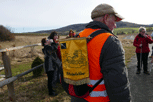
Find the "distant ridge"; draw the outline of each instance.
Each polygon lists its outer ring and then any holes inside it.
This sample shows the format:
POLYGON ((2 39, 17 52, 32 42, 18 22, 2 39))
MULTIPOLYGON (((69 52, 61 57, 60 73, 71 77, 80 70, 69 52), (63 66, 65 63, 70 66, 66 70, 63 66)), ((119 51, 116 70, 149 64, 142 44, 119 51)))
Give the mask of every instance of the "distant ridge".
POLYGON ((71 29, 76 31, 77 32, 78 32, 84 29, 87 24, 88 23, 83 23, 85 24, 74 24, 63 27, 57 29, 47 30, 43 30, 35 32, 33 33, 49 33, 53 31, 61 32, 65 32, 70 30, 71 29))
MULTIPOLYGON (((88 23, 85 23, 81 24, 74 24, 59 28, 58 29, 44 30, 33 32, 31 33, 49 33, 53 31, 56 31, 60 34, 65 35, 69 32, 66 31, 69 31, 71 29, 76 31, 77 32, 78 32, 84 29, 87 24, 88 23)), ((153 24, 149 25, 145 25, 141 24, 143 25, 134 23, 119 21, 121 22, 117 22, 116 24, 118 29, 119 28, 132 27, 138 27, 142 26, 149 27, 153 27, 153 24)))

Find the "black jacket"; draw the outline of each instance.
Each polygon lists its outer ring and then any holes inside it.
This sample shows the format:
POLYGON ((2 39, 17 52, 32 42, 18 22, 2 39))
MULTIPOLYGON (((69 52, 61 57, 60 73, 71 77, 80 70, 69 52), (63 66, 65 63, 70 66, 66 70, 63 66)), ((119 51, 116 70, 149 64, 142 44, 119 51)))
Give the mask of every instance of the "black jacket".
POLYGON ((58 46, 58 44, 54 43, 52 43, 51 46, 47 45, 46 44, 42 50, 42 52, 45 54, 45 58, 44 67, 46 73, 50 71, 52 71, 56 70, 56 66, 54 62, 53 63, 53 58, 57 58, 57 54, 56 53, 58 46))
MULTIPOLYGON (((109 36, 105 43, 104 43, 103 47, 101 51, 100 60, 101 71, 102 75, 103 73, 104 83, 106 87, 106 90, 110 100, 110 102, 130 102, 131 100, 130 88, 129 84, 128 75, 127 69, 125 65, 125 57, 124 53, 125 53, 121 43, 117 38, 118 37, 113 36, 109 36)), ((99 29, 97 28, 104 29, 109 32, 111 32, 108 27, 104 24, 100 22, 96 21, 92 21, 94 22, 90 22, 86 27, 86 28, 99 29)), ((72 97, 74 98, 70 101, 72 102, 76 102, 73 100, 77 100, 79 102, 87 102, 83 99, 76 98, 72 97)))

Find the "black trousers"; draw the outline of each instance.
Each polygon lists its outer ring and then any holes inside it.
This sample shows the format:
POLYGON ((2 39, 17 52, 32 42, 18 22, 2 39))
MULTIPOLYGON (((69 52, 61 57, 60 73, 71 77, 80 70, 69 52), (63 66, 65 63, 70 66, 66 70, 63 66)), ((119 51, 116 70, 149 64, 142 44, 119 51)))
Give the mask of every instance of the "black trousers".
POLYGON ((54 71, 49 71, 48 73, 47 71, 48 83, 48 88, 49 94, 52 93, 53 89, 53 85, 52 87, 53 83, 52 85, 54 78, 53 80, 54 76, 54 71))
POLYGON ((143 53, 139 54, 141 53, 136 53, 137 57, 137 70, 139 70, 140 71, 142 67, 142 63, 143 65, 143 71, 147 71, 148 69, 148 57, 149 53, 143 53), (140 60, 140 58, 141 58, 141 59, 140 60))
POLYGON ((152 52, 151 56, 153 56, 153 45, 152 48, 152 52))
POLYGON ((79 98, 71 96, 71 102, 89 102, 85 100, 86 99, 80 98, 79 98))

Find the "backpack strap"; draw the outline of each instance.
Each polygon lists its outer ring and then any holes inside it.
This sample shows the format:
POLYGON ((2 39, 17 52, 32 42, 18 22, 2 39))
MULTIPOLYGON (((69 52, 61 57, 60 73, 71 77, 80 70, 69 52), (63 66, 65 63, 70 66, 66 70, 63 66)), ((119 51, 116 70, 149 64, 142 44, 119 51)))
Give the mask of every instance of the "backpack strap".
POLYGON ((97 82, 96 83, 93 87, 92 86, 89 90, 89 94, 90 93, 102 82, 103 78, 102 78, 97 82))
POLYGON ((115 36, 113 33, 104 29, 99 29, 101 30, 97 30, 89 35, 88 37, 90 38, 87 39, 87 43, 93 38, 102 33, 110 33, 114 35, 115 36))

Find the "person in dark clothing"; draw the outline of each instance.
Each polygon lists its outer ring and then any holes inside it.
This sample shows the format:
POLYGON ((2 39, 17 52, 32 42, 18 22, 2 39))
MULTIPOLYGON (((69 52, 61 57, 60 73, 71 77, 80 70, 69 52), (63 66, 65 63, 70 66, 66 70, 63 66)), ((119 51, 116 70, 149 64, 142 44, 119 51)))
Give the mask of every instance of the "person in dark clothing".
POLYGON ((43 38, 41 42, 44 47, 42 50, 42 52, 43 52, 45 56, 44 69, 47 75, 48 79, 48 87, 49 95, 52 96, 56 96, 57 94, 53 89, 54 85, 55 86, 57 78, 57 69, 56 65, 53 60, 53 58, 58 58, 56 52, 58 48, 58 44, 56 43, 52 40, 48 40, 48 38, 46 41, 46 38, 43 38))
MULTIPOLYGON (((59 43, 58 41, 59 37, 58 33, 55 31, 51 32, 51 33, 48 37, 49 41, 51 38, 55 44, 56 43, 58 46, 57 51, 56 49, 56 53, 59 59, 61 60, 61 55, 59 43)), ((60 82, 59 78, 60 80, 59 75, 59 70, 57 70, 57 74, 56 77, 57 75, 57 80, 55 80, 59 83, 60 82)))
POLYGON ((150 36, 146 34, 146 28, 144 27, 140 27, 139 29, 139 33, 135 38, 133 44, 136 48, 137 63, 137 70, 136 74, 140 74, 142 65, 143 63, 143 72, 148 75, 150 75, 149 71, 148 70, 148 56, 150 51, 149 46, 150 43, 153 43, 153 41, 150 36))
POLYGON ((120 17, 113 7, 107 4, 101 4, 97 6, 96 6, 92 12, 90 17, 94 20, 87 24, 87 25, 83 31, 79 33, 80 38, 81 37, 87 37, 92 33, 101 29, 103 29, 107 32, 99 34, 90 41, 87 45, 88 49, 89 69, 90 78, 90 82, 87 86, 92 87, 96 82, 102 78, 104 79, 86 98, 83 98, 71 97, 71 102, 130 102, 131 100, 130 87, 128 78, 127 69, 125 65, 125 57, 123 48, 121 43, 116 36, 112 33, 114 28, 116 28, 116 22, 120 21, 124 18, 120 17))

